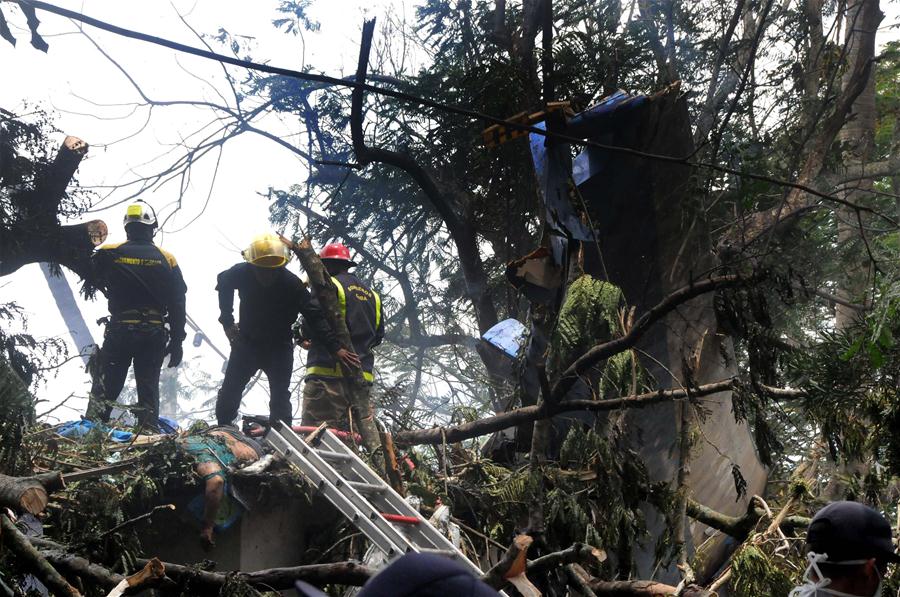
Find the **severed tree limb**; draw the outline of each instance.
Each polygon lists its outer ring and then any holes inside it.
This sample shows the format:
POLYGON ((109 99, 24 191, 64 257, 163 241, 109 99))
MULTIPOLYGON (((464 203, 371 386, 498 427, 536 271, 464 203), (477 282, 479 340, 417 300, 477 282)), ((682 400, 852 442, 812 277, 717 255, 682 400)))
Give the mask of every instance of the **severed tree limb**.
POLYGON ((29 477, 12 477, 0 474, 0 506, 8 507, 19 512, 25 511, 35 516, 43 511, 49 501, 49 494, 66 487, 60 472, 49 472, 29 477))
POLYGON ((567 564, 564 568, 568 581, 569 585, 574 587, 577 591, 585 597, 597 597, 597 595, 590 586, 590 576, 579 564, 567 564))
POLYGON ((586 544, 577 543, 564 550, 547 554, 529 562, 527 566, 527 571, 533 573, 543 573, 560 566, 575 564, 592 566, 604 562, 607 558, 607 553, 603 550, 586 544))
MULTIPOLYGON (((594 579, 588 584, 598 597, 669 597, 678 594, 675 587, 654 581, 638 580, 616 581, 605 581, 594 579)), ((714 597, 714 594, 696 585, 688 585, 680 593, 681 597, 714 597)))
POLYGON ((51 262, 66 266, 84 279, 91 279, 89 261, 94 248, 105 240, 107 233, 106 224, 99 220, 74 225, 60 226, 58 219, 59 205, 81 161, 88 151, 88 144, 76 137, 70 136, 65 138, 54 160, 39 176, 35 182, 34 188, 12 193, 9 198, 23 216, 15 234, 11 233, 0 239, 0 276, 10 274, 26 264, 40 262, 51 262))
MULTIPOLYGON (((745 514, 739 517, 727 515, 716 511, 690 498, 687 503, 687 512, 689 516, 697 521, 731 536, 739 542, 743 542, 753 531, 757 526, 760 520, 766 517, 767 513, 756 499, 751 499, 745 514)), ((811 519, 801 516, 786 516, 780 522, 780 529, 787 533, 792 533, 798 528, 802 529, 808 526, 811 519)))
POLYGON ((144 588, 151 586, 165 578, 165 568, 161 561, 156 558, 152 558, 140 571, 122 580, 106 597, 120 597, 126 594, 130 591, 135 592, 144 588))
MULTIPOLYGON (((334 287, 321 260, 313 249, 309 239, 294 242, 281 238, 297 256, 308 276, 312 289, 342 346, 353 351, 350 333, 340 308, 334 287)), ((348 371, 344 367, 345 377, 350 393, 350 401, 353 419, 377 470, 382 477, 386 477, 386 462, 380 434, 374 419, 374 413, 370 399, 370 390, 369 385, 364 378, 362 369, 358 368, 348 371)))
POLYGON ((513 578, 523 575, 527 567, 527 552, 534 539, 528 535, 521 534, 517 535, 499 562, 484 574, 481 579, 485 583, 498 590, 513 578))
MULTIPOLYGON (((442 431, 447 442, 453 443, 488 434, 510 427, 571 411, 588 411, 599 412, 633 408, 642 408, 655 404, 688 398, 688 392, 682 389, 658 390, 658 391, 606 400, 571 400, 552 405, 546 404, 524 407, 468 423, 452 426, 400 432, 394 435, 394 442, 404 445, 437 444, 442 443, 442 431)), ((698 386, 690 391, 690 397, 700 397, 729 390, 733 387, 733 379, 728 379, 698 386)))
POLYGON ((67 582, 64 578, 31 543, 16 527, 14 523, 4 514, 0 514, 0 527, 2 531, 3 545, 13 553, 19 563, 33 574, 55 595, 66 597, 80 597, 81 593, 67 582))
MULTIPOLYGON (((335 584, 361 586, 375 573, 373 569, 352 561, 342 562, 269 569, 252 572, 237 572, 223 573, 202 571, 192 567, 168 563, 164 563, 167 576, 180 584, 190 582, 190 587, 201 595, 218 595, 221 588, 230 577, 258 589, 279 590, 293 589, 296 580, 302 580, 316 585, 335 584)), ((144 565, 150 560, 138 559, 138 565, 144 565)))

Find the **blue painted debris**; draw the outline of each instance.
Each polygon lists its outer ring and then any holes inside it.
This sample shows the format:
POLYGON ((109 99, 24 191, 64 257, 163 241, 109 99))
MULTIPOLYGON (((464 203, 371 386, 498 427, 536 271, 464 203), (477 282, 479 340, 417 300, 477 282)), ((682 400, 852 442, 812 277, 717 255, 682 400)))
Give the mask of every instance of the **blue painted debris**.
MULTIPOLYGON (((590 149, 581 153, 573 163, 570 157, 570 146, 566 143, 553 143, 547 146, 547 138, 531 132, 529 139, 535 169, 547 211, 545 221, 562 236, 584 241, 593 241, 595 236, 588 226, 584 224, 572 204, 569 186, 569 176, 577 186, 599 174, 603 174, 609 154, 601 150, 590 149)), ((566 123, 565 135, 595 140, 620 128, 630 126, 630 117, 636 109, 649 101, 646 95, 631 95, 623 91, 617 91, 590 108, 578 114, 566 123)), ((546 129, 546 123, 537 123, 536 127, 546 129)))
POLYGON ((508 319, 498 323, 483 334, 482 339, 486 342, 503 352, 507 356, 513 359, 517 359, 526 343, 529 334, 528 329, 522 323, 515 319, 508 319))

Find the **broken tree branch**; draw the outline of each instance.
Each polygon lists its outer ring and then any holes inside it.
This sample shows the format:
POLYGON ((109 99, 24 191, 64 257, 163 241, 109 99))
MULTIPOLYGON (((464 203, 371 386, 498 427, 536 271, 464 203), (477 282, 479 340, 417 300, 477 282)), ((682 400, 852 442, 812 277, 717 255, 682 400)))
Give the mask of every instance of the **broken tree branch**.
MULTIPOLYGON (((460 425, 398 432, 394 437, 395 443, 404 445, 441 444, 443 432, 447 442, 453 443, 484 435, 565 412, 578 411, 592 411, 597 412, 610 411, 628 408, 641 408, 664 402, 687 398, 688 392, 682 389, 671 389, 607 400, 576 400, 564 401, 555 405, 528 406, 460 425)), ((690 393, 691 397, 700 397, 730 390, 733 386, 733 380, 729 379, 695 387, 690 393)))
MULTIPOLYGON (((425 196, 440 216, 455 244, 466 285, 466 293, 473 305, 480 333, 484 333, 498 321, 497 311, 489 291, 488 277, 482 260, 474 225, 473 227, 449 189, 454 187, 446 181, 438 181, 436 175, 424 168, 411 154, 377 148, 368 147, 365 142, 363 126, 363 86, 355 86, 352 95, 350 123, 353 146, 359 164, 363 166, 373 163, 383 163, 400 169, 409 174, 422 190, 425 196)), ((374 30, 375 19, 364 22, 356 80, 357 85, 365 84, 367 68, 374 30)))
POLYGON ((4 514, 0 514, 0 527, 2 531, 3 544, 14 554, 18 562, 38 578, 53 594, 61 596, 80 597, 81 593, 67 582, 64 578, 30 542, 16 527, 10 518, 4 514))
POLYGON ((65 487, 62 475, 58 472, 50 472, 29 477, 12 477, 0 474, 0 506, 8 507, 18 512, 27 512, 35 516, 43 511, 49 501, 49 494, 65 487))
MULTIPOLYGON (((687 503, 687 514, 693 519, 730 536, 734 538, 739 542, 743 542, 753 531, 757 526, 760 520, 766 517, 767 513, 755 499, 750 500, 746 513, 741 516, 730 516, 716 511, 690 498, 687 503)), ((806 528, 810 522, 810 518, 799 516, 790 516, 783 519, 780 523, 780 529, 789 534, 799 528, 806 528)))
POLYGON ((529 562, 527 568, 528 572, 535 573, 542 573, 557 567, 570 564, 576 564, 593 566, 601 563, 606 560, 607 555, 605 551, 586 544, 577 543, 564 550, 547 554, 529 562))
MULTIPOLYGON (((350 350, 354 349, 346 322, 339 305, 336 290, 321 260, 313 249, 309 239, 303 239, 299 242, 293 242, 282 237, 282 241, 288 245, 297 256, 303 268, 308 273, 310 285, 341 345, 350 350)), ((374 420, 374 414, 369 395, 370 391, 361 368, 349 370, 341 365, 344 369, 350 392, 350 401, 352 414, 364 444, 369 452, 380 475, 386 476, 385 458, 379 431, 374 420)))
POLYGON ((498 563, 496 564, 482 576, 481 580, 490 586, 498 590, 503 587, 510 578, 520 575, 526 570, 527 562, 527 551, 533 542, 533 538, 528 535, 521 534, 516 536, 514 540, 498 563))

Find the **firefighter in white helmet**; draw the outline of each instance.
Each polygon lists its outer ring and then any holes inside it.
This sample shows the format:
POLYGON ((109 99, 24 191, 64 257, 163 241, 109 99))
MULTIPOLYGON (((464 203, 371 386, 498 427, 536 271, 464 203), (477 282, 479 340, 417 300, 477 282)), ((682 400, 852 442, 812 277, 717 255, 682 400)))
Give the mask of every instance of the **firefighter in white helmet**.
POLYGON ((133 364, 138 401, 132 409, 140 425, 151 430, 158 426, 160 372, 165 356, 169 355, 169 367, 178 367, 182 358, 182 344, 185 337, 185 304, 186 286, 175 256, 156 246, 152 241, 157 225, 156 215, 147 203, 139 201, 127 207, 123 222, 127 237, 127 242, 102 245, 93 255, 92 264, 97 286, 108 298, 110 315, 93 382, 86 417, 96 421, 107 422, 114 404, 123 388, 129 367, 133 364))
POLYGON ((274 234, 264 234, 255 238, 248 248, 242 252, 245 261, 218 274, 217 290, 219 294, 220 321, 231 344, 231 351, 223 382, 216 401, 216 414, 219 425, 232 424, 238 413, 243 391, 252 377, 261 369, 267 375, 270 389, 270 421, 281 420, 291 425, 292 415, 289 387, 293 366, 292 326, 301 313, 311 324, 311 333, 316 341, 348 366, 359 367, 359 356, 342 348, 320 309, 312 300, 309 292, 299 278, 285 268, 291 256, 289 248, 274 234), (235 322, 233 308, 235 290, 239 293, 240 303, 239 321, 235 322))

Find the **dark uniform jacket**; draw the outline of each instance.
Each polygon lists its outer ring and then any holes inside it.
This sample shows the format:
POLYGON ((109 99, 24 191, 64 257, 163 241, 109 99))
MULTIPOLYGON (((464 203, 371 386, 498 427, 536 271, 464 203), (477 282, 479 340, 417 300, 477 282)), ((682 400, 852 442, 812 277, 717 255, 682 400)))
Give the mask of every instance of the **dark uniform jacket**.
MULTIPOLYGON (((332 278, 351 338, 354 350, 360 357, 365 377, 369 382, 374 380, 374 354, 371 350, 382 342, 384 334, 384 324, 382 314, 381 300, 377 293, 351 273, 342 273, 332 278)), ((331 378, 343 376, 343 371, 335 357, 313 339, 307 360, 307 377, 331 378)), ((312 323, 309 318, 304 317, 303 334, 308 337, 308 327, 312 323)))
POLYGON ((100 288, 106 292, 112 324, 133 324, 138 323, 163 324, 163 317, 169 322, 172 339, 181 342, 185 337, 185 297, 187 288, 175 257, 170 253, 156 246, 149 240, 130 240, 123 243, 102 245, 93 255, 92 263, 100 288))
POLYGON ((300 279, 284 267, 271 271, 276 275, 267 287, 260 283, 254 271, 255 266, 248 263, 239 263, 218 275, 216 288, 219 296, 220 315, 219 320, 226 328, 235 323, 233 311, 234 291, 238 291, 240 302, 239 324, 241 337, 257 344, 282 344, 291 342, 291 327, 301 312, 307 320, 312 322, 311 333, 316 342, 323 346, 324 350, 330 353, 336 352, 341 346, 321 311, 300 279))

